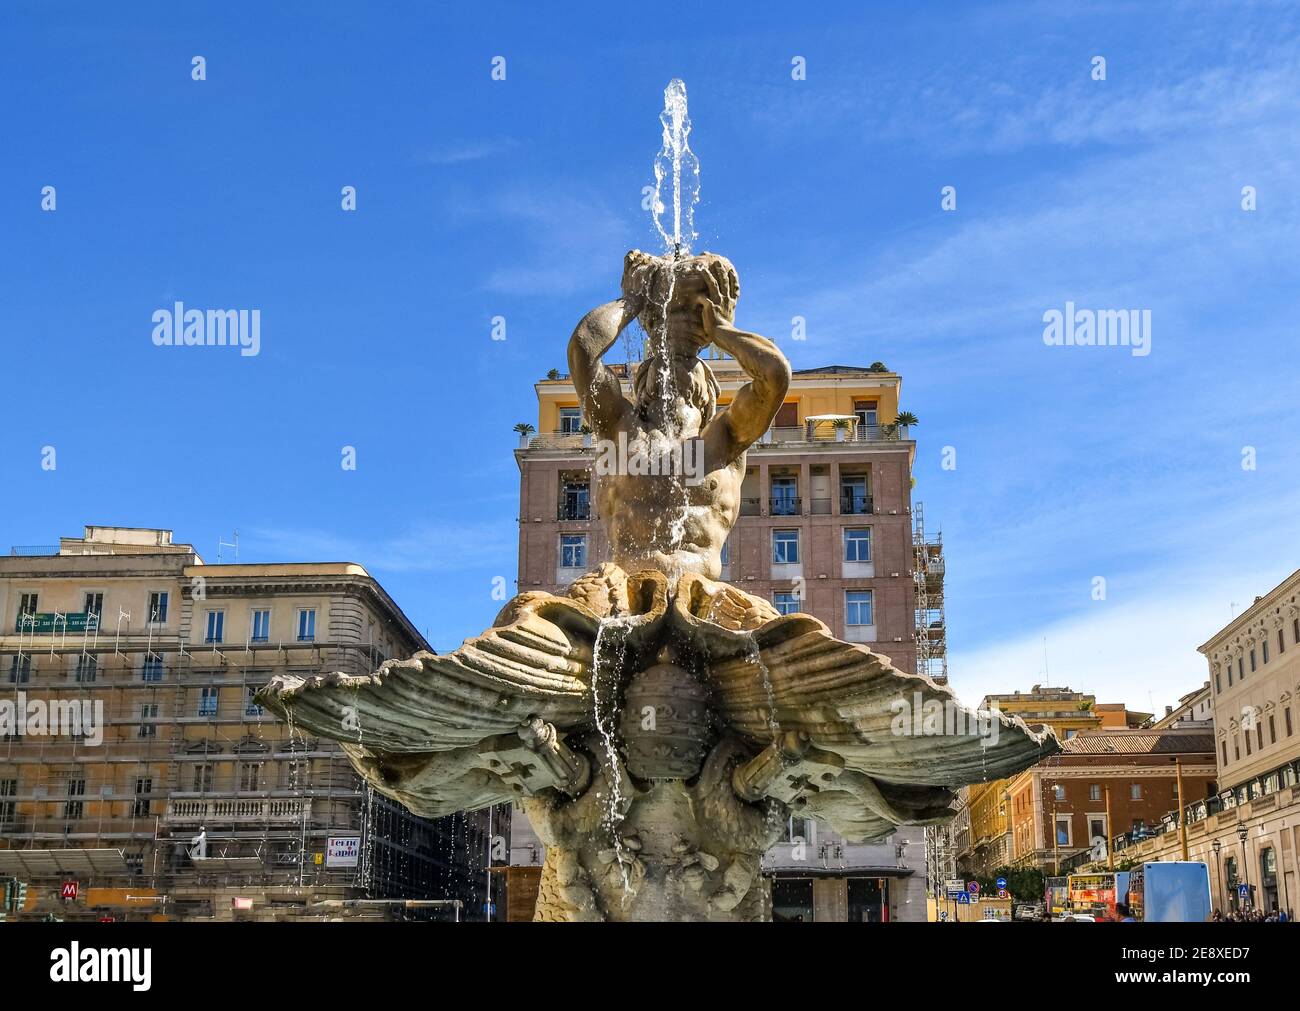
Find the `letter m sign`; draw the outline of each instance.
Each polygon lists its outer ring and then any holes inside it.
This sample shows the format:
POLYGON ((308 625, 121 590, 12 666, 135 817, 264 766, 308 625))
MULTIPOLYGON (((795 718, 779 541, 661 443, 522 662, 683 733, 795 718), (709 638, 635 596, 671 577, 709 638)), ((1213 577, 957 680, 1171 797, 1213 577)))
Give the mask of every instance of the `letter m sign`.
POLYGON ((78 897, 79 887, 78 882, 74 881, 64 881, 62 884, 62 898, 66 900, 74 900, 78 897))

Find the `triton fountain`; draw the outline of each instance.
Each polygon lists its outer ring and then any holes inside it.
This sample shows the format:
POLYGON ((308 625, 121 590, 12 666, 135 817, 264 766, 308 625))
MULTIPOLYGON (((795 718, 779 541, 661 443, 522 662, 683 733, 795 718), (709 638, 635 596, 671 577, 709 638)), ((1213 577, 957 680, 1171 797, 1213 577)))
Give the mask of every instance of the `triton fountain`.
MULTIPOLYGON (((761 920, 770 917, 770 884, 760 873, 762 854, 778 839, 791 812, 823 821, 850 840, 880 839, 902 824, 933 824, 951 817, 955 788, 1010 775, 1058 750, 1053 736, 1033 733, 1019 719, 964 710, 944 685, 900 670, 864 645, 840 641, 812 614, 779 614, 771 603, 720 581, 722 546, 738 517, 747 450, 770 426, 791 381, 788 362, 772 341, 734 326, 738 273, 724 256, 690 253, 699 168, 688 148, 685 88, 675 80, 666 93, 664 142, 655 177, 672 180, 672 233, 660 225, 666 254, 627 253, 619 297, 586 313, 569 340, 569 363, 587 422, 615 464, 597 468, 597 513, 606 526, 611 556, 561 595, 525 591, 506 604, 489 630, 449 654, 388 661, 369 676, 277 677, 257 696, 264 705, 303 729, 340 741, 354 767, 374 788, 427 818, 516 801, 547 847, 535 917, 539 920, 761 920), (601 360, 634 319, 647 331, 646 353, 629 391, 601 360), (710 344, 734 358, 751 380, 720 408, 717 382, 699 352, 710 344)), ((656 226, 667 206, 655 197, 656 226)))

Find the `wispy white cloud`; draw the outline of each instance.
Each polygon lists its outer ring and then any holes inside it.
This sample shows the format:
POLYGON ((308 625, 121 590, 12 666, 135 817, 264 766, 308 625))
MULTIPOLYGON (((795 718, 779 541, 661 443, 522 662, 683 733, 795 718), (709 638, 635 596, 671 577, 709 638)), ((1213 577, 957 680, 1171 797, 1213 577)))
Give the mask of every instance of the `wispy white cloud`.
POLYGON ((420 162, 441 166, 475 162, 507 154, 517 147, 518 142, 512 138, 480 138, 450 142, 424 149, 416 156, 420 162))
POLYGON ((490 565, 504 559, 513 564, 513 554, 517 549, 517 534, 510 526, 499 522, 470 521, 453 523, 426 523, 397 534, 371 539, 312 529, 258 528, 243 532, 244 554, 268 561, 355 561, 371 571, 402 573, 455 573, 490 565))

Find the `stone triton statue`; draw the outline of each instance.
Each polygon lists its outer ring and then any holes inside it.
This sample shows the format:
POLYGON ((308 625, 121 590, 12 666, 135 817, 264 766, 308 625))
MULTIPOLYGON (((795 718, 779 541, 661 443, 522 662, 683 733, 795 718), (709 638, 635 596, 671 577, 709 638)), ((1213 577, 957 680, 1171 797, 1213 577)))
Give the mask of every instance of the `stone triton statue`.
POLYGON ((789 385, 789 365, 773 342, 732 325, 739 287, 735 268, 716 254, 667 259, 632 251, 625 260, 621 297, 588 312, 572 334, 568 357, 586 417, 602 442, 621 445, 620 466, 598 476, 598 513, 608 527, 612 558, 573 583, 565 596, 526 591, 507 603, 490 629, 451 653, 388 661, 370 676, 275 677, 258 700, 300 728, 340 741, 356 769, 374 788, 427 818, 514 800, 547 846, 535 916, 539 920, 760 920, 770 918, 770 884, 760 873, 762 855, 781 835, 791 813, 818 819, 853 841, 883 838, 901 824, 932 824, 951 818, 955 788, 1008 776, 1057 751, 1055 737, 1031 733, 1020 719, 968 712, 928 677, 904 673, 864 646, 838 641, 821 621, 808 614, 779 615, 770 603, 719 581, 721 547, 737 517, 746 450, 770 425, 789 385), (601 358, 635 317, 650 336, 629 400, 601 358), (718 385, 698 352, 710 342, 731 354, 752 379, 723 410, 717 408, 718 385), (646 457, 691 460, 686 474, 635 465, 646 457))

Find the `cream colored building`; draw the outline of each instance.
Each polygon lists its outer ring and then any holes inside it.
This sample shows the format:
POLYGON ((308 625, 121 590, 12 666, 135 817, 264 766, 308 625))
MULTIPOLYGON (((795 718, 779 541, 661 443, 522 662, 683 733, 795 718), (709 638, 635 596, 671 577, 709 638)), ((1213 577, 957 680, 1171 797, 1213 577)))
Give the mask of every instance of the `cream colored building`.
POLYGON ((449 876, 439 859, 439 827, 365 793, 337 744, 293 733, 254 703, 253 695, 276 671, 368 673, 389 656, 407 656, 428 644, 380 585, 355 562, 207 565, 191 545, 174 543, 168 530, 92 526, 55 546, 15 549, 0 561, 0 874, 29 882, 29 912, 46 910, 60 881, 77 880, 83 895, 67 914, 184 917, 307 915, 321 899, 345 900, 387 891, 418 897, 449 876), (60 710, 90 718, 82 727, 40 725, 39 715, 60 710), (352 839, 366 840, 356 861, 347 852, 352 839))
MULTIPOLYGON (((1300 730, 1296 699, 1300 686, 1300 569, 1263 596, 1198 648, 1208 661, 1217 777, 1216 795, 1186 805, 1188 856, 1208 863, 1215 906, 1225 912, 1243 907, 1300 911, 1300 730)), ((1126 862, 1179 859, 1182 851, 1175 809, 1170 809, 1155 837, 1116 839, 1116 857, 1126 862)), ((1191 716, 1205 713, 1195 706, 1197 693, 1183 697, 1191 716)))

